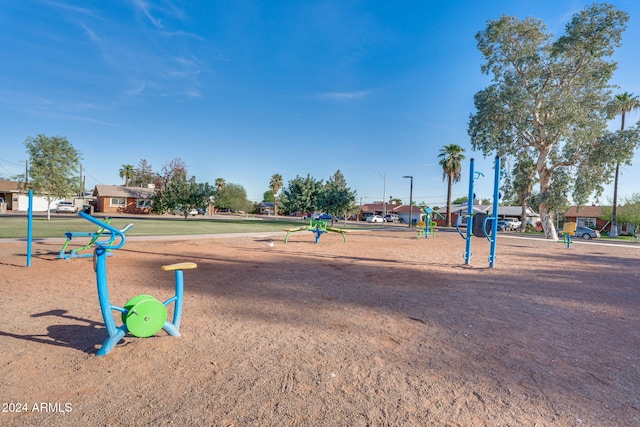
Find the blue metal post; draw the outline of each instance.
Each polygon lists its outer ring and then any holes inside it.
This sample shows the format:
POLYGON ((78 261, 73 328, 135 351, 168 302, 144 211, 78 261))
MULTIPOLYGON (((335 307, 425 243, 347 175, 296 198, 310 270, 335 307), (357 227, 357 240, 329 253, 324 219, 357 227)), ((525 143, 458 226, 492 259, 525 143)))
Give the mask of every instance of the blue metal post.
POLYGON ((118 307, 111 306, 109 298, 107 282, 106 249, 99 245, 95 247, 96 272, 97 284, 99 300, 102 314, 108 334, 108 337, 96 354, 99 356, 103 356, 109 353, 124 336, 127 332, 126 325, 121 325, 120 327, 116 327, 115 321, 111 310, 118 307))
POLYGON ((32 230, 33 214, 32 216, 33 208, 33 190, 29 190, 28 195, 28 217, 27 240, 27 255, 26 266, 29 267, 31 266, 32 248, 32 230))
POLYGON ((490 245, 489 267, 492 268, 494 267, 496 257, 497 237, 497 221, 499 202, 499 185, 501 173, 500 166, 501 162, 499 156, 496 155, 494 169, 495 167, 494 180, 493 209, 492 216, 493 216, 491 236, 490 245))
POLYGON ((429 239, 429 234, 431 231, 430 227, 431 219, 431 215, 433 211, 431 208, 427 207, 424 209, 425 215, 425 238, 429 239))
POLYGON ((183 309, 184 281, 184 271, 180 269, 175 271, 175 295, 163 303, 166 306, 172 303, 174 303, 173 321, 166 320, 163 326, 163 328, 169 335, 177 337, 181 335, 179 331, 183 309))
POLYGON ((175 279, 176 301, 174 306, 174 310, 173 323, 178 331, 181 323, 182 310, 183 300, 184 277, 183 270, 177 270, 175 273, 175 279))
POLYGON ((474 188, 475 173, 474 170, 474 160, 472 157, 470 160, 470 172, 468 201, 467 202, 468 206, 467 215, 468 215, 467 222, 466 247, 464 256, 465 260, 465 264, 469 264, 472 255, 471 250, 472 227, 473 223, 473 210, 474 188))

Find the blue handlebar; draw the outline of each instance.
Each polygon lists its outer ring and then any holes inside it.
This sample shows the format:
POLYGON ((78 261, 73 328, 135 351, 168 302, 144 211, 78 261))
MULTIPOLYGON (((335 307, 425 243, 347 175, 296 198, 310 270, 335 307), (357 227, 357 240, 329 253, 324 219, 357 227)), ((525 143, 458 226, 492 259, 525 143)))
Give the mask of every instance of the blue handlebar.
MULTIPOLYGON (((463 218, 470 218, 467 216, 461 215, 457 217, 456 224, 455 223, 456 231, 459 233, 463 239, 466 239, 465 235, 464 235, 460 229, 460 225, 463 218)), ((469 227, 469 220, 467 220, 467 227, 469 227)))
MULTIPOLYGON (((494 217, 489 216, 484 219, 482 227, 484 233, 489 242, 493 242, 496 237, 494 233, 492 232, 490 233, 492 234, 487 234, 487 222, 490 221, 494 221, 494 217)), ((491 223, 492 227, 492 231, 493 230, 493 222, 491 223)))
POLYGON ((130 228, 130 226, 125 227, 125 229, 121 230, 117 229, 111 225, 101 221, 83 212, 79 212, 78 214, 85 219, 97 225, 106 229, 111 233, 111 237, 109 240, 101 242, 97 241, 94 243, 105 249, 110 250, 114 250, 119 249, 124 246, 126 238, 124 232, 130 228), (116 238, 120 239, 119 243, 114 245, 112 244, 116 238))

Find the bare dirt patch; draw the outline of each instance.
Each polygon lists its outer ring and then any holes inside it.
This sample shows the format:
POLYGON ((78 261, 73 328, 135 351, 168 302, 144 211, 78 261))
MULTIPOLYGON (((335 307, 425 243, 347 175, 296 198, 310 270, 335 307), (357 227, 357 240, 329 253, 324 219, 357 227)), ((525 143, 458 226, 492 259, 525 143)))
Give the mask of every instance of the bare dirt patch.
POLYGON ((339 235, 328 234, 315 245, 312 233, 295 233, 285 246, 283 235, 161 241, 131 240, 108 261, 111 302, 120 305, 137 294, 148 293, 163 301, 173 295, 173 275, 160 270, 161 265, 185 261, 196 261, 198 269, 185 272, 185 305, 180 338, 169 337, 164 331, 145 339, 128 336, 105 357, 94 356, 106 335, 100 311, 91 259, 56 260, 59 242, 35 242, 32 267, 25 268, 25 243, 0 243, 0 346, 2 425, 161 425, 166 424, 232 426, 402 425, 501 426, 537 425, 640 426, 640 248, 575 243, 570 249, 559 243, 503 237, 499 239, 496 269, 487 269, 488 241, 476 238, 470 267, 463 264, 464 242, 457 234, 442 232, 434 239, 416 239, 415 233, 403 230, 349 234, 345 245, 339 235))

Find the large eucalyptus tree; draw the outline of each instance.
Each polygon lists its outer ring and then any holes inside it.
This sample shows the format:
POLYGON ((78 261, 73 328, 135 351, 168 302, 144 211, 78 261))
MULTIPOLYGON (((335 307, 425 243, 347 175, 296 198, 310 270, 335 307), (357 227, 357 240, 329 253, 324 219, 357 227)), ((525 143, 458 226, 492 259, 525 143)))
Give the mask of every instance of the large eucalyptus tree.
POLYGON ((476 35, 478 46, 484 57, 482 72, 492 76, 494 82, 474 96, 476 112, 471 115, 468 130, 473 148, 481 151, 486 155, 493 153, 518 159, 523 152, 533 152, 539 182, 541 199, 539 206, 543 227, 547 238, 557 239, 551 208, 553 174, 570 168, 573 172, 568 180, 562 180, 573 189, 572 199, 579 204, 584 203, 592 193, 601 194, 611 168, 594 162, 602 157, 590 156, 591 152, 600 148, 597 143, 606 131, 606 106, 611 94, 610 80, 617 64, 609 58, 621 44, 622 35, 628 20, 628 13, 616 9, 613 5, 595 3, 574 15, 565 28, 565 34, 557 38, 547 32, 544 24, 536 18, 520 19, 508 16, 488 22, 487 28, 476 35))

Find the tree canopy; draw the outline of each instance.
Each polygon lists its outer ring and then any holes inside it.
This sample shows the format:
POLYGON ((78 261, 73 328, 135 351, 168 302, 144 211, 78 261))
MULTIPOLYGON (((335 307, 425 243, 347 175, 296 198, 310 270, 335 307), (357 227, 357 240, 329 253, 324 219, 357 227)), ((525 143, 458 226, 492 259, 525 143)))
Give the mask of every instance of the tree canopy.
POLYGON ((279 174, 274 174, 271 178, 269 183, 269 187, 272 192, 274 204, 274 214, 277 220, 278 210, 278 202, 276 196, 283 184, 283 177, 279 174))
POLYGON ((317 181, 307 173, 306 179, 298 176, 288 182, 287 188, 283 188, 282 193, 285 199, 283 205, 286 211, 290 212, 313 213, 318 209, 318 195, 322 185, 322 181, 317 181))
POLYGON ((251 210, 252 206, 251 202, 248 201, 246 191, 242 185, 231 183, 225 183, 221 191, 216 188, 215 197, 216 209, 228 209, 234 211, 247 211, 251 210))
POLYGON ((119 176, 120 178, 124 178, 125 180, 124 187, 128 187, 130 182, 133 178, 135 175, 135 168, 133 165, 129 164, 123 164, 120 170, 119 171, 119 176))
POLYGON ((575 14, 566 26, 564 35, 554 39, 540 20, 532 18, 522 20, 508 16, 489 22, 486 29, 476 35, 479 49, 483 55, 482 72, 492 76, 493 83, 473 96, 476 112, 471 115, 468 130, 473 148, 488 155, 494 152, 501 156, 524 157, 532 159, 536 166, 540 189, 540 211, 543 227, 548 238, 558 239, 553 223, 551 193, 554 174, 566 171, 566 177, 557 184, 571 186, 573 199, 577 204, 584 203, 592 193, 600 194, 611 173, 611 169, 594 163, 591 154, 597 147, 596 143, 605 132, 607 119, 606 106, 610 96, 610 79, 617 65, 614 61, 608 59, 620 45, 629 15, 609 4, 596 3, 575 14))
POLYGON ((610 237, 618 237, 617 214, 618 187, 620 170, 621 163, 630 165, 638 140, 637 136, 632 133, 630 138, 628 131, 625 135, 625 118, 627 113, 635 110, 640 109, 640 99, 632 94, 627 92, 617 95, 608 103, 607 108, 610 118, 621 114, 621 126, 619 135, 614 135, 611 141, 612 149, 612 153, 615 162, 614 183, 612 221, 610 237))
POLYGON ((347 185, 345 177, 339 169, 332 175, 318 194, 318 209, 331 215, 332 217, 337 216, 345 218, 352 209, 356 201, 356 192, 351 190, 347 185))
MULTIPOLYGON (((81 153, 75 149, 65 137, 56 136, 50 137, 40 134, 35 137, 29 137, 24 141, 29 157, 29 181, 24 180, 24 187, 45 196, 49 206, 54 199, 63 199, 71 195, 75 195, 79 192, 81 187, 80 178, 78 174, 81 153)), ((47 209, 49 219, 51 209, 47 209)))
MULTIPOLYGON (((623 200, 618 212, 618 220, 622 223, 630 224, 634 227, 633 234, 637 236, 640 231, 640 193, 635 193, 623 200)), ((612 207, 608 206, 602 206, 602 219, 611 220, 612 216, 612 207)))
MULTIPOLYGON (((136 187, 146 187, 151 184, 155 184, 157 176, 153 169, 152 165, 148 163, 147 159, 141 159, 134 173, 130 178, 129 182, 129 186, 136 187)), ((129 165, 122 165, 125 166, 131 166, 129 165)))
POLYGON ((320 211, 335 216, 346 217, 347 214, 352 212, 356 201, 356 192, 351 190, 347 185, 345 177, 339 169, 329 179, 325 184, 322 180, 317 180, 308 174, 305 178, 299 176, 289 181, 287 187, 283 189, 281 198, 282 204, 285 210, 292 213, 297 213, 310 214, 320 211))
POLYGON ((168 211, 180 210, 186 220, 190 212, 194 209, 205 209, 209 203, 209 198, 214 192, 214 188, 207 183, 197 183, 195 176, 187 180, 183 174, 176 174, 171 179, 164 189, 157 188, 153 197, 153 210, 159 213, 164 213, 168 211))
POLYGON ((460 146, 455 144, 449 144, 440 149, 438 156, 440 159, 439 163, 443 171, 442 179, 447 181, 447 204, 446 225, 451 227, 451 206, 452 188, 453 184, 460 181, 462 168, 462 162, 465 158, 464 153, 465 150, 460 146))

